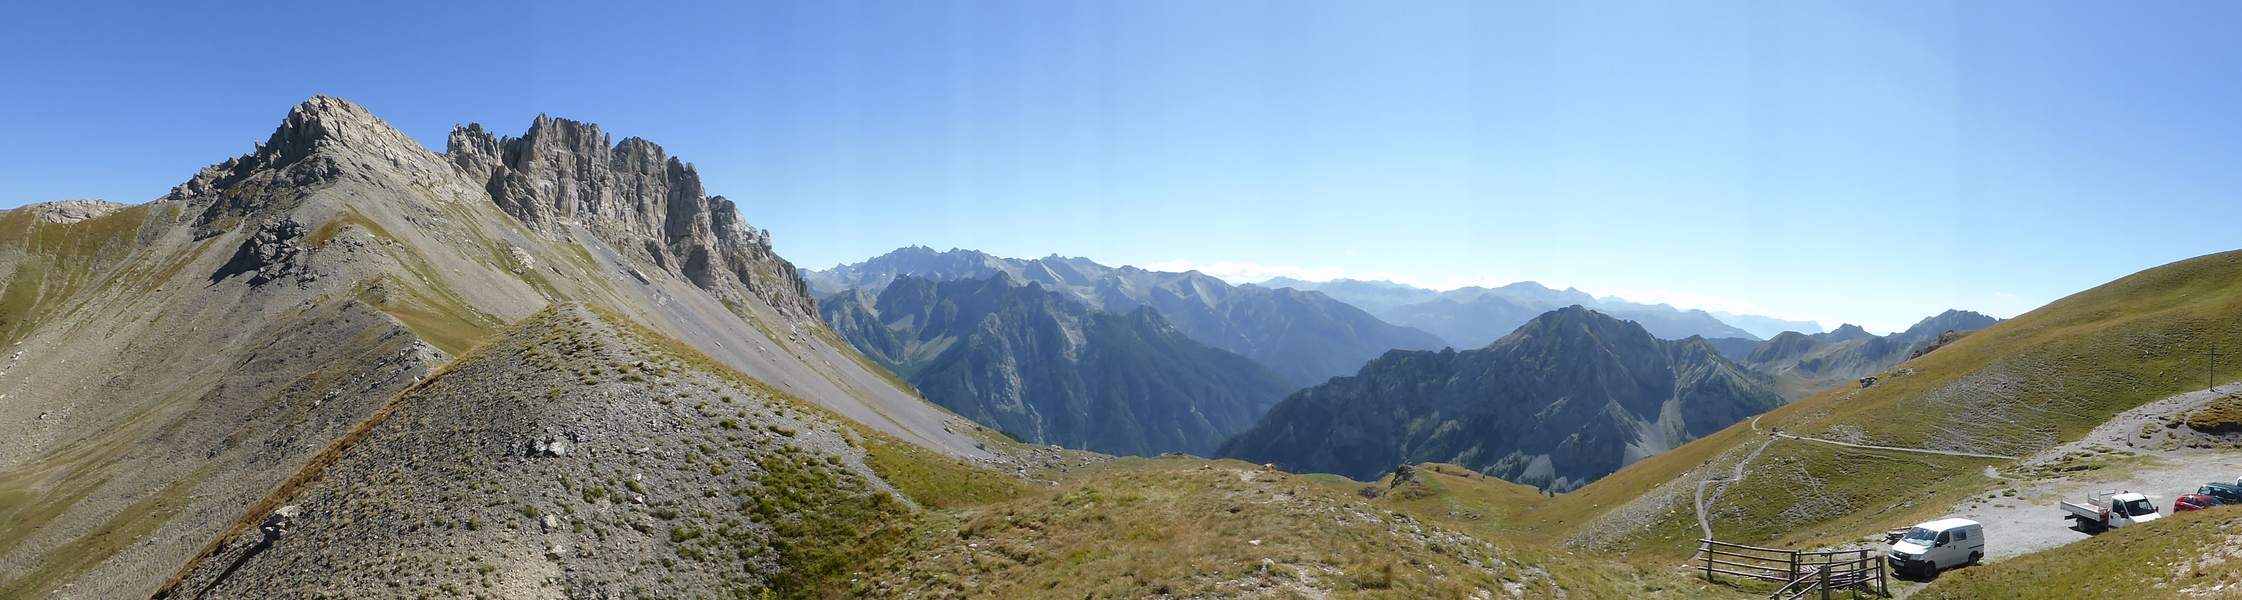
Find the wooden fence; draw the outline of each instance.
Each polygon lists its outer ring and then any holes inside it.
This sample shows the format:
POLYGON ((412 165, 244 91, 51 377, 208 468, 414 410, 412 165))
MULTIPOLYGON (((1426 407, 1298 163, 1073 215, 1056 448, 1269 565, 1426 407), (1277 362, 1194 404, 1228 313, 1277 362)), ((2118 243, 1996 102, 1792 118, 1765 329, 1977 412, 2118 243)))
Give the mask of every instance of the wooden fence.
POLYGON ((1802 551, 1751 546, 1701 539, 1698 554, 1703 563, 1702 569, 1709 581, 1723 575, 1773 582, 1782 586, 1771 596, 1778 600, 1800 600, 1818 592, 1820 598, 1827 599, 1840 592, 1869 593, 1889 597, 1886 562, 1880 552, 1870 549, 1823 551, 1802 551))

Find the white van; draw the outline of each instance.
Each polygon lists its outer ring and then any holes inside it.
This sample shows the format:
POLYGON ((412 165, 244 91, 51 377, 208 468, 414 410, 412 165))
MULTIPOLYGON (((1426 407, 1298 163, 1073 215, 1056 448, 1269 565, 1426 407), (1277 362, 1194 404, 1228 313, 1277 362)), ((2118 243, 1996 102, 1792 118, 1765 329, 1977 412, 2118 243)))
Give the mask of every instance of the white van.
POLYGON ((1982 527, 1978 522, 1957 518, 1949 518, 1919 524, 1909 530, 1890 546, 1888 560, 1895 571, 1934 575, 1943 568, 1975 564, 1983 558, 1985 546, 1982 527))

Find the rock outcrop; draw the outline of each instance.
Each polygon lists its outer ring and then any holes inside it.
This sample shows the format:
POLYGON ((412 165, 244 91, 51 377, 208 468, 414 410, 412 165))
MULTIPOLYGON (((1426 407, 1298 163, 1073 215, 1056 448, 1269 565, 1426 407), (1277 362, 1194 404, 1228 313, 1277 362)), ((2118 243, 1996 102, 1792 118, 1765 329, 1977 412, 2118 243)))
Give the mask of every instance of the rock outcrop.
POLYGON ((730 293, 734 284, 794 316, 815 315, 814 304, 793 265, 773 253, 769 233, 743 222, 734 203, 724 197, 706 195, 696 169, 648 141, 634 136, 613 144, 597 125, 540 115, 521 138, 498 137, 476 123, 455 128, 448 138, 446 158, 472 178, 487 182, 487 191, 501 209, 535 230, 565 238, 568 225, 578 225, 622 251, 633 253, 718 295, 730 293))
POLYGON ((291 219, 281 218, 261 224, 256 232, 243 241, 228 264, 212 275, 211 280, 216 281, 238 274, 251 273, 248 283, 252 286, 260 286, 272 281, 293 277, 301 283, 314 280, 302 258, 306 251, 303 241, 305 229, 301 224, 291 219))
POLYGON ((285 211, 334 180, 351 177, 382 187, 403 183, 421 183, 440 176, 426 158, 430 155, 419 144, 354 102, 318 95, 294 107, 280 126, 250 153, 205 168, 158 201, 187 204, 194 217, 194 236, 198 241, 225 233, 251 214, 285 211))
POLYGON ((122 209, 129 205, 98 199, 76 199, 26 204, 19 209, 28 211, 41 221, 62 224, 74 223, 107 215, 122 209))

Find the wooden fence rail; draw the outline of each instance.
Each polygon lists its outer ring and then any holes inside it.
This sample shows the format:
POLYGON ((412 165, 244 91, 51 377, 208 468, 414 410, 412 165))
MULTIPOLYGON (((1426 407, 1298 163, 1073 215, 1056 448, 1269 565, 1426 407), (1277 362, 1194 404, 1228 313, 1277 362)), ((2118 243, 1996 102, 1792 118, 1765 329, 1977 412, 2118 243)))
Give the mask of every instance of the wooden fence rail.
POLYGON ((1715 580, 1719 574, 1782 584, 1771 597, 1780 600, 1800 600, 1817 591, 1824 600, 1836 593, 1850 592, 1856 595, 1863 592, 1889 597, 1887 568, 1882 554, 1872 549, 1860 549, 1825 551, 1805 551, 1760 547, 1701 539, 1698 556, 1707 580, 1715 580))

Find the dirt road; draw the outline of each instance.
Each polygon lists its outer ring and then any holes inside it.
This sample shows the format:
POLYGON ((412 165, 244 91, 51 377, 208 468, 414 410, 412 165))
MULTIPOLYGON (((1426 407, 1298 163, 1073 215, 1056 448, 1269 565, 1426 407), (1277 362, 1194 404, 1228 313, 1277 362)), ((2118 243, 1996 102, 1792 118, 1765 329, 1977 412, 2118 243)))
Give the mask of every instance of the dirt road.
POLYGON ((1730 476, 1724 479, 1709 479, 1699 482, 1696 487, 1695 496, 1696 515, 1705 539, 1716 539, 1708 518, 1708 501, 1705 495, 1705 489, 1708 485, 1719 484, 1722 488, 1716 491, 1711 501, 1717 502, 1721 492, 1725 491, 1727 485, 1743 481, 1748 474, 1748 465, 1776 440, 1772 437, 1766 440, 1732 468, 1730 476))

